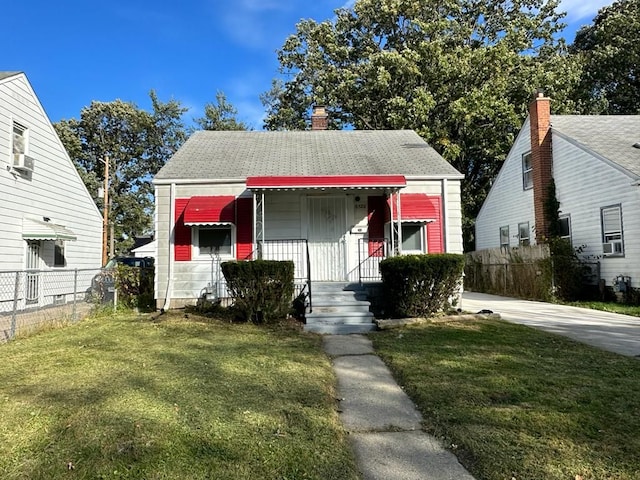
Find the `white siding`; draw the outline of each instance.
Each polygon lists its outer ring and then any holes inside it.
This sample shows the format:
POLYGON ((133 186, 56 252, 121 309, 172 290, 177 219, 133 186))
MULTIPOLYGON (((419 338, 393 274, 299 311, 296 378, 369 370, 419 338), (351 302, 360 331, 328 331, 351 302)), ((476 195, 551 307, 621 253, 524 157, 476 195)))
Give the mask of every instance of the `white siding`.
MULTIPOLYGON (((0 205, 0 244, 2 251, 0 258, 0 270, 21 270, 25 268, 25 257, 26 243, 22 238, 22 224, 25 217, 37 218, 48 217, 55 223, 63 225, 77 234, 77 240, 65 242, 66 268, 97 268, 101 267, 102 221, 100 213, 88 192, 25 76, 20 74, 0 81, 0 205), (14 121, 28 128, 28 155, 35 159, 34 172, 30 175, 21 174, 12 169, 12 130, 14 121)), ((53 270, 53 249, 46 241, 42 250, 44 256, 41 268, 53 270)))
MULTIPOLYGON (((321 192, 293 191, 289 192, 266 192, 265 197, 265 209, 264 224, 266 240, 286 240, 307 238, 307 199, 311 196, 322 196, 321 192)), ((345 237, 347 246, 346 255, 348 280, 357 280, 358 264, 358 241, 366 236, 367 216, 366 198, 370 195, 382 195, 382 191, 359 190, 344 192, 324 192, 328 196, 344 195, 346 199, 346 222, 345 237), (364 227, 365 231, 360 231, 356 226, 364 227)), ((156 297, 158 306, 163 306, 167 288, 167 278, 172 251, 170 251, 170 185, 156 185, 155 192, 156 209, 155 236, 157 244, 156 273, 156 297)), ((215 273, 213 279, 211 260, 195 259, 191 261, 181 261, 173 263, 172 307, 194 302, 208 284, 216 282, 215 273)), ((449 252, 462 253, 462 239, 460 187, 460 180, 449 180, 444 183, 440 180, 408 180, 408 186, 402 191, 408 193, 424 193, 430 195, 442 195, 444 185, 446 185, 448 211, 447 224, 449 252)), ((176 198, 189 198, 196 195, 250 195, 243 184, 221 184, 217 185, 176 185, 176 198)))
POLYGON ((524 124, 495 181, 476 219, 475 229, 476 235, 476 250, 499 247, 500 243, 499 229, 503 226, 509 226, 510 246, 518 246, 518 224, 529 222, 531 243, 535 244, 535 236, 532 230, 535 226, 535 218, 533 200, 533 189, 524 190, 522 174, 522 155, 530 150, 530 134, 529 119, 524 124))
MULTIPOLYGON (((640 189, 632 178, 608 162, 589 153, 558 134, 553 134, 552 140, 553 156, 553 175, 556 185, 556 193, 560 206, 561 215, 570 215, 573 247, 583 247, 583 253, 590 260, 601 262, 601 277, 611 287, 613 278, 618 275, 631 276, 633 288, 640 288, 640 189), (601 207, 621 204, 625 257, 605 257, 602 250, 601 207)), ((529 123, 527 119, 476 219, 476 250, 499 247, 499 227, 509 225, 510 245, 517 246, 518 223, 528 221, 534 229, 533 190, 522 190, 521 155, 530 149, 529 123)), ((536 241, 532 232, 532 244, 536 241)))
POLYGON ((554 175, 561 214, 570 215, 573 247, 584 246, 584 253, 592 259, 601 261, 601 277, 611 287, 613 278, 618 275, 630 276, 634 288, 640 288, 640 208, 640 187, 632 185, 633 181, 630 177, 605 161, 589 154, 558 135, 553 135, 554 175), (603 257, 600 208, 620 203, 622 210, 624 257, 603 257))

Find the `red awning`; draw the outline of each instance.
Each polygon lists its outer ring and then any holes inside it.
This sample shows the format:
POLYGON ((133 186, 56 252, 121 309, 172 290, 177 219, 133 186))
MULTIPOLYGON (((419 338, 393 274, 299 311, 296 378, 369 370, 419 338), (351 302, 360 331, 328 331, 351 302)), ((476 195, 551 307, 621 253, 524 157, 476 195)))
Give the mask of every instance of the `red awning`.
POLYGON ((406 178, 402 175, 330 175, 326 176, 253 176, 247 178, 247 188, 258 190, 262 189, 277 190, 314 189, 362 189, 385 188, 401 188, 406 186, 406 178))
POLYGON ((189 199, 184 211, 184 225, 210 225, 235 223, 235 196, 194 196, 189 199))
MULTIPOLYGON (((414 194, 400 194, 401 210, 401 217, 403 221, 428 221, 435 220, 440 218, 440 197, 414 193, 414 194)), ((388 200, 393 203, 393 212, 394 220, 397 220, 398 214, 396 209, 395 198, 388 200)))

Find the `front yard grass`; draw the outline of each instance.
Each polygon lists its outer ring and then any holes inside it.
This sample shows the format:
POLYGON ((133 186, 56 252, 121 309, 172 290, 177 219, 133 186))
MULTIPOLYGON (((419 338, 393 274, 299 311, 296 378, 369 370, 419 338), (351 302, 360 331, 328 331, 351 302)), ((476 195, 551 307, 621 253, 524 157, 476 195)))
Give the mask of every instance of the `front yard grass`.
POLYGON ((455 319, 429 322, 425 324, 371 334, 375 348, 422 412, 425 429, 443 440, 479 480, 541 479, 548 480, 640 480, 640 361, 600 350, 520 325, 494 320, 467 320, 455 319))
POLYGON ((123 315, 90 319, 64 329, 48 331, 0 346, 0 478, 7 479, 313 479, 355 479, 359 477, 335 409, 334 378, 331 365, 322 351, 320 339, 283 327, 271 328, 231 324, 169 313, 155 322, 144 316, 123 315))

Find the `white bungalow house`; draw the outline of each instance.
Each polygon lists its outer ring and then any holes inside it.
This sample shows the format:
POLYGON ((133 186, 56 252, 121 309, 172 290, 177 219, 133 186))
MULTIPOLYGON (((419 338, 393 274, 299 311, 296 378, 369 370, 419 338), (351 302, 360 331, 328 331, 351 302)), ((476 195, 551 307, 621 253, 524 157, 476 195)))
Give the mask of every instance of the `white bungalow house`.
POLYGON ((640 116, 598 116, 550 115, 550 98, 540 95, 531 103, 530 112, 482 207, 476 220, 476 250, 524 245, 540 243, 548 230, 543 206, 550 178, 555 182, 557 199, 560 204, 560 217, 563 236, 571 240, 574 247, 582 247, 582 254, 600 260, 600 276, 610 287, 619 276, 630 280, 632 288, 640 288, 640 116))
POLYGON ((202 131, 196 132, 155 176, 156 215, 155 224, 157 248, 155 293, 158 307, 170 308, 193 303, 207 291, 217 293, 222 279, 217 267, 219 262, 232 259, 286 259, 295 261, 297 283, 304 286, 313 282, 364 282, 378 279, 378 263, 384 257, 398 253, 462 252, 460 189, 461 175, 413 131, 325 131, 326 118, 319 109, 314 114, 312 131, 202 131))
MULTIPOLYGON (((2 206, 0 213, 0 312, 58 303, 68 302, 74 290, 74 275, 61 275, 54 280, 42 281, 43 272, 60 272, 64 270, 97 268, 101 267, 101 245, 102 217, 62 144, 24 73, 18 72, 0 72, 0 201, 2 206), (26 271, 27 275, 18 282, 14 280, 16 271, 26 271)), ((90 275, 85 279, 90 285, 90 275)))

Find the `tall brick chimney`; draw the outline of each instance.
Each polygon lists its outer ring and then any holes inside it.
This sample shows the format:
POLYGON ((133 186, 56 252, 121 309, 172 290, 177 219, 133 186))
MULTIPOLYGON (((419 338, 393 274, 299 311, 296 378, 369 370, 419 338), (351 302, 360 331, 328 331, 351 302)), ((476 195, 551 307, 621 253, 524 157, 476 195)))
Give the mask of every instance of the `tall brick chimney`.
POLYGON ((311 117, 311 130, 326 130, 328 127, 328 115, 325 106, 314 106, 311 117))
POLYGON ((544 243, 548 236, 549 222, 545 215, 544 206, 548 191, 548 187, 552 177, 552 150, 550 126, 550 98, 544 96, 543 91, 538 91, 529 108, 531 140, 531 156, 532 166, 536 243, 544 243))

